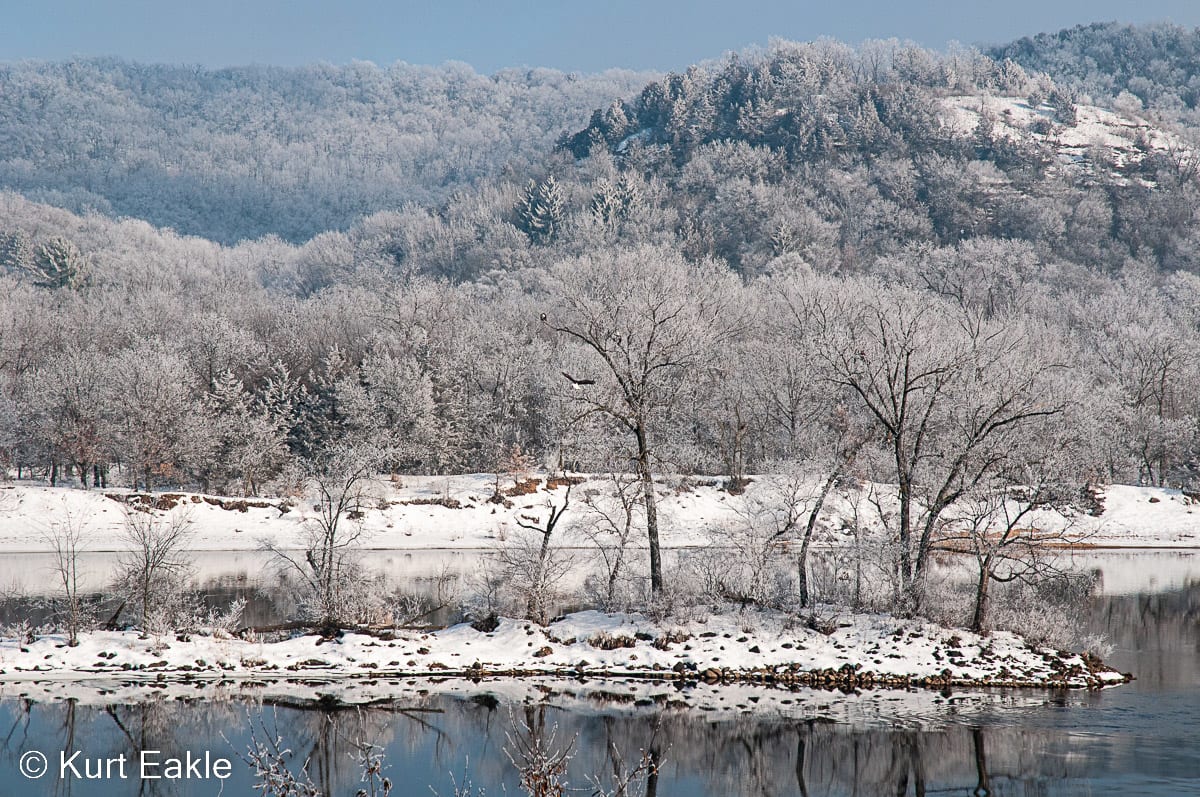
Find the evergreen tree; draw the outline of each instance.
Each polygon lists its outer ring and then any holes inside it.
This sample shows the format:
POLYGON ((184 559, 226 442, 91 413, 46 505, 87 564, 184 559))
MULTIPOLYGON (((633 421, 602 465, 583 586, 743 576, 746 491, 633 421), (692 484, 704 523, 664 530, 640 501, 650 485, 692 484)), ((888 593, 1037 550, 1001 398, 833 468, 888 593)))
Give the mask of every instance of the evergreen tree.
POLYGON ((623 204, 620 190, 609 179, 601 179, 598 183, 590 203, 589 209, 594 219, 607 229, 615 229, 623 215, 623 204))
POLYGON ((66 288, 76 289, 82 286, 87 277, 87 260, 75 244, 63 237, 55 237, 37 247, 33 257, 26 267, 26 271, 32 276, 37 286, 51 289, 66 288))
POLYGON ((546 245, 553 241, 560 233, 565 217, 564 203, 561 189, 552 175, 542 182, 529 181, 517 208, 518 227, 527 235, 532 243, 539 245, 546 245))
POLYGON ((0 235, 0 269, 12 272, 28 272, 33 268, 34 260, 33 246, 27 233, 22 230, 15 231, 17 232, 0 235))
POLYGON ((283 425, 268 412, 264 404, 256 400, 229 370, 216 377, 209 394, 204 397, 204 406, 210 420, 208 433, 212 439, 212 455, 200 473, 205 487, 227 493, 236 483, 242 494, 256 495, 264 482, 276 474, 286 461, 285 432, 283 425))

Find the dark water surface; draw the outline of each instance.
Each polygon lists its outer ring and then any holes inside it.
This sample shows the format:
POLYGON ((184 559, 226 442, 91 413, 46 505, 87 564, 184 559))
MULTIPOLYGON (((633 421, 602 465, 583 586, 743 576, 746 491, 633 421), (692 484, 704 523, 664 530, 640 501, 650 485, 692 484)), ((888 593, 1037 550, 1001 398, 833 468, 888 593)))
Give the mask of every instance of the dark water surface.
POLYGON ((240 700, 187 702, 176 698, 103 706, 98 698, 32 703, 14 696, 0 700, 0 795, 254 795, 252 775, 237 757, 250 743, 250 724, 265 723, 260 739, 278 733, 326 794, 352 797, 361 785, 353 751, 363 740, 382 746, 396 795, 448 795, 467 778, 491 795, 520 794, 518 776, 503 750, 518 727, 530 725, 574 745, 568 775, 588 795, 586 776, 610 774, 614 745, 628 761, 649 750, 662 764, 657 778, 639 785, 635 794, 680 797, 739 795, 1200 795, 1200 582, 1183 579, 1154 590, 1098 597, 1079 628, 1106 632, 1116 648, 1109 662, 1139 675, 1133 684, 1102 692, 1041 696, 960 714, 950 708, 894 721, 831 722, 832 710, 785 717, 774 711, 736 715, 651 705, 616 705, 603 702, 523 705, 482 683, 471 696, 408 694, 389 705, 323 710, 240 700), (64 782, 54 778, 61 750, 81 751, 81 758, 136 757, 140 750, 157 750, 159 758, 191 752, 231 758, 233 773, 227 780, 141 781, 130 761, 128 777, 64 782), (33 750, 48 754, 53 772, 31 781, 19 774, 21 758, 33 750))

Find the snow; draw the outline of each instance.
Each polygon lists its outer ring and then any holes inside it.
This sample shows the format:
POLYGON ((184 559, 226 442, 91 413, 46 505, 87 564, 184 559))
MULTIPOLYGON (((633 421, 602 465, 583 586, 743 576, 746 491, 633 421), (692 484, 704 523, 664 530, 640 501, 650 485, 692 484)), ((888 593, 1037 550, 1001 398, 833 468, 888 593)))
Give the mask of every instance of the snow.
MULTIPOLYGON (((562 502, 566 487, 546 491, 544 481, 536 493, 507 498, 508 505, 488 503, 495 478, 488 473, 457 476, 406 476, 400 485, 381 478, 363 509, 364 548, 379 550, 488 549, 520 532, 520 518, 545 518, 548 501, 562 502)), ((0 486, 0 550, 9 553, 47 553, 52 549, 45 535, 52 523, 70 517, 84 520, 83 550, 91 554, 124 549, 121 538, 126 506, 120 499, 129 493, 121 490, 87 490, 20 483, 0 486)), ((1081 548, 1106 547, 1200 548, 1200 507, 1177 489, 1112 485, 1103 492, 1104 510, 1100 516, 1074 516, 1068 536, 1081 548)), ((282 513, 276 499, 263 499, 268 507, 222 508, 240 500, 188 493, 168 493, 179 498, 170 514, 186 514, 192 523, 191 550, 198 552, 260 551, 266 542, 282 548, 300 548, 317 515, 309 500, 282 513)), ((740 523, 745 512, 759 498, 772 477, 756 475, 745 495, 733 496, 713 484, 682 487, 672 482, 658 485, 661 538, 666 548, 708 545, 723 528, 740 523)), ((556 541, 563 546, 590 547, 586 531, 593 518, 583 500, 589 491, 596 502, 606 499, 604 481, 590 478, 572 488, 571 505, 556 533, 556 541)), ((837 541, 850 513, 844 497, 833 495, 822 519, 837 541)), ((1044 529, 1064 523, 1055 513, 1045 513, 1035 520, 1044 529)), ((642 536, 635 534, 631 544, 640 546, 642 536)))
MULTIPOLYGON (((814 671, 845 680, 853 672, 854 686, 905 686, 928 678, 927 685, 1031 685, 1102 686, 1124 680, 1113 671, 1090 671, 1084 658, 1037 650, 1012 634, 998 633, 983 639, 964 631, 883 615, 849 614, 828 606, 818 611, 824 633, 770 612, 725 613, 686 622, 657 623, 639 615, 581 612, 544 627, 505 618, 491 634, 463 625, 432 632, 395 631, 393 638, 351 633, 332 641, 309 635, 273 642, 214 636, 139 639, 135 632, 90 632, 73 649, 59 636, 43 636, 30 643, 0 638, 0 695, 45 683, 106 684, 101 691, 117 692, 186 683, 200 690, 275 688, 313 682, 337 684, 338 693, 373 694, 374 684, 468 676, 487 679, 503 674, 646 679, 728 680, 769 679, 794 689, 812 680, 814 671)), ((479 552, 518 532, 518 518, 544 516, 548 501, 562 502, 566 488, 509 497, 506 504, 491 504, 492 474, 378 480, 361 518, 372 557, 388 563, 387 569, 437 570, 429 561, 467 557, 458 569, 470 568, 479 552)), ((4 558, 0 580, 30 578, 36 559, 49 571, 47 528, 67 516, 85 521, 86 578, 103 579, 119 547, 128 492, 74 489, 22 483, 0 486, 0 550, 27 552, 4 558)), ((187 513, 193 524, 196 569, 228 576, 231 561, 251 578, 261 576, 264 541, 286 548, 299 545, 316 514, 309 501, 282 512, 275 501, 244 508, 218 497, 172 492, 166 513, 187 513)), ((1083 561, 1098 554, 1097 546, 1168 549, 1200 546, 1200 512, 1180 490, 1113 485, 1104 492, 1102 515, 1075 517, 1071 531, 1080 548, 1068 554, 1083 561)), ((715 485, 659 485, 664 544, 676 547, 708 544, 712 530, 737 522, 773 479, 756 475, 746 495, 732 496, 715 485)), ((1142 564, 1116 568, 1104 591, 1116 592, 1158 577, 1183 583, 1195 572, 1191 558, 1168 570, 1146 552, 1130 551, 1142 564)), ((604 500, 604 481, 589 478, 572 488, 572 504, 559 533, 562 544, 587 546, 588 513, 583 499, 604 500)), ((833 496, 823 519, 835 542, 849 512, 845 496, 833 496)), ((1049 525, 1063 520, 1050 514, 1036 522, 1049 525)))
POLYGON ((791 617, 775 612, 728 612, 686 622, 656 623, 641 615, 587 611, 571 614, 544 627, 527 621, 502 618, 492 632, 482 632, 465 623, 433 632, 397 631, 379 635, 348 633, 332 640, 310 634, 273 642, 214 636, 140 638, 136 632, 92 632, 82 635, 78 647, 68 647, 62 635, 44 635, 32 640, 0 638, 0 682, 114 679, 147 682, 241 679, 282 680, 337 676, 363 678, 522 675, 683 678, 691 680, 767 680, 802 684, 804 673, 824 674, 829 685, 844 685, 852 673, 852 686, 904 686, 929 678, 927 686, 1028 686, 1097 687, 1122 683, 1124 676, 1106 668, 1090 668, 1082 656, 1035 648, 1013 634, 998 632, 986 637, 925 622, 875 614, 849 614, 826 607, 817 629, 795 625, 791 617))
MULTIPOLYGON (((548 492, 543 485, 537 493, 506 498, 508 506, 487 502, 494 489, 494 476, 486 473, 455 476, 409 476, 399 485, 379 479, 363 509, 362 527, 368 535, 365 547, 378 549, 487 548, 520 531, 518 519, 545 516, 547 500, 563 501, 565 486, 548 492)), ((49 551, 45 534, 54 518, 86 518, 85 549, 92 552, 120 550, 125 505, 112 497, 129 495, 126 490, 85 490, 17 483, 0 488, 0 550, 11 552, 49 551)), ((229 509, 209 503, 208 499, 224 501, 228 506, 240 499, 170 491, 181 499, 170 513, 187 515, 192 525, 191 549, 199 551, 259 550, 265 542, 286 548, 296 548, 319 514, 307 500, 283 513, 278 507, 229 509)), ((662 520, 671 546, 703 544, 705 527, 737 519, 726 492, 710 487, 680 493, 665 484, 660 486, 662 520)), ((562 525, 564 544, 587 545, 583 529, 588 518, 583 492, 604 489, 601 483, 586 481, 573 489, 571 508, 562 525)), ((252 502, 279 504, 275 499, 248 499, 252 502)), ((511 479, 501 486, 512 487, 511 479)))
POLYGON ((1106 149, 1113 164, 1119 168, 1135 164, 1145 156, 1135 143, 1141 138, 1152 150, 1184 152, 1189 151, 1182 140, 1170 133, 1155 127, 1140 117, 1122 115, 1093 105, 1077 104, 1074 125, 1063 125, 1058 121, 1052 108, 1046 105, 1033 108, 1022 98, 970 95, 950 96, 941 100, 945 124, 959 134, 971 134, 984 114, 993 122, 993 135, 1011 140, 1033 140, 1050 146, 1064 163, 1077 163, 1084 161, 1092 148, 1106 149), (1037 122, 1051 124, 1049 132, 1040 132, 1034 127, 1037 122))

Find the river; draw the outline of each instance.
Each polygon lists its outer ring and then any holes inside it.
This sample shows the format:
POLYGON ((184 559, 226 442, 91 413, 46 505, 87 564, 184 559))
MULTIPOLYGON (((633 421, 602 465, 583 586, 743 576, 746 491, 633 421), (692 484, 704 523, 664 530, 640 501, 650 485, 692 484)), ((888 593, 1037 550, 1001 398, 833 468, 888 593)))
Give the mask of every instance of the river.
MULTIPOLYGON (((1190 551, 1089 553, 1080 563, 1102 571, 1102 591, 1079 618, 1080 633, 1104 631, 1116 647, 1108 661, 1138 676, 1132 684, 1098 693, 1026 694, 973 705, 968 695, 922 696, 926 709, 886 716, 844 709, 849 700, 836 693, 795 694, 796 712, 757 709, 752 695, 741 712, 681 708, 683 701, 622 699, 619 687, 564 701, 558 689, 530 687, 520 695, 500 684, 464 685, 450 694, 410 685, 384 704, 353 707, 300 707, 294 701, 188 700, 177 696, 109 704, 98 694, 74 701, 30 702, 12 694, 0 701, 0 795, 249 795, 254 777, 236 755, 246 750, 255 725, 261 740, 278 734, 299 760, 309 760, 313 779, 326 794, 352 796, 361 785, 353 754, 359 741, 378 745, 398 795, 449 795, 467 779, 491 794, 519 794, 518 775, 505 753, 530 726, 572 748, 566 777, 580 788, 590 775, 605 779, 613 770, 614 748, 629 764, 645 752, 660 762, 657 777, 639 784, 634 794, 679 797, 751 795, 1200 795, 1200 558, 1190 551), (17 770, 23 754, 39 750, 54 758, 62 750, 81 751, 81 758, 103 759, 153 749, 159 757, 207 752, 233 760, 228 780, 177 781, 108 777, 92 781, 27 780, 17 770)), ((259 564, 240 560, 238 567, 212 567, 212 583, 231 589, 251 589, 259 564)), ((461 555, 386 553, 378 554, 412 566, 406 577, 437 572, 461 555)))

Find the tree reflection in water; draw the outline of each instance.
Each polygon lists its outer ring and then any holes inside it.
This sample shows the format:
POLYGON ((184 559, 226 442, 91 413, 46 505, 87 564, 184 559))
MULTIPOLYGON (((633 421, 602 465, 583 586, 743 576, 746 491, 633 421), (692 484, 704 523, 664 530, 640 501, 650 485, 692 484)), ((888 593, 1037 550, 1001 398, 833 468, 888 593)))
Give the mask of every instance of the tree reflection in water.
MULTIPOLYGON (((1115 664, 1138 671, 1138 682, 1098 694, 1072 693, 969 711, 953 695, 926 716, 895 715, 896 725, 837 709, 843 698, 836 693, 810 695, 790 719, 763 701, 755 713, 734 715, 674 707, 675 703, 643 705, 611 684, 598 691, 540 681, 514 692, 501 683, 479 685, 465 695, 421 694, 430 683, 405 680, 405 697, 349 708, 328 700, 309 702, 192 699, 185 693, 170 699, 155 690, 132 703, 110 704, 99 690, 77 701, 55 699, 53 690, 14 685, 0 701, 0 792, 33 796, 74 794, 101 797, 170 794, 186 797, 216 794, 215 784, 184 785, 175 790, 161 782, 25 783, 15 769, 26 750, 80 749, 96 758, 158 749, 165 755, 208 750, 235 759, 248 745, 251 719, 267 717, 295 753, 294 766, 307 760, 313 781, 329 795, 353 795, 359 786, 358 749, 363 742, 382 746, 398 794, 451 794, 453 777, 461 783, 465 774, 490 794, 520 794, 518 774, 503 752, 513 715, 544 731, 558 726, 558 740, 575 740, 566 776, 573 786, 585 786, 589 775, 608 780, 620 760, 628 767, 645 753, 660 764, 654 775, 640 782, 636 794, 669 797, 812 795, 1066 795, 1128 792, 1131 782, 1147 794, 1173 795, 1193 789, 1200 755, 1200 584, 1167 593, 1099 598, 1088 630, 1106 630, 1116 645, 1115 664), (574 703, 561 707, 554 702, 573 689, 574 703), (22 697, 22 693, 43 695, 43 703, 22 697)), ((252 794, 252 774, 239 765, 223 794, 252 794)))
MULTIPOLYGON (((354 707, 249 704, 244 702, 148 701, 140 704, 99 707, 68 702, 40 704, 11 700, 1 703, 0 783, 12 783, 15 763, 25 749, 84 749, 89 756, 135 756, 143 750, 159 750, 165 756, 209 749, 235 759, 248 743, 248 720, 265 716, 294 753, 293 767, 307 762, 309 776, 325 795, 353 795, 362 773, 357 756, 365 743, 383 748, 385 772, 401 786, 396 793, 451 793, 451 775, 485 786, 490 793, 520 794, 518 773, 503 752, 513 715, 544 736, 556 727, 557 744, 574 743, 565 778, 575 787, 586 786, 590 775, 607 783, 617 767, 635 764, 644 753, 658 765, 635 792, 654 797, 681 795, 920 795, 946 792, 978 795, 1059 793, 1052 785, 1087 776, 1112 753, 1106 741, 1084 744, 1051 728, 949 724, 932 729, 860 728, 814 719, 796 721, 749 716, 711 721, 698 712, 667 710, 633 714, 568 711, 544 704, 510 706, 494 699, 438 696, 415 702, 354 707)), ((165 782, 133 781, 126 783, 76 784, 76 793, 94 795, 208 794, 204 790, 178 791, 165 782)), ((66 783, 35 794, 72 794, 72 785, 66 783)), ((250 774, 242 772, 239 780, 249 787, 250 774)), ((228 784, 227 794, 245 793, 228 784)))

